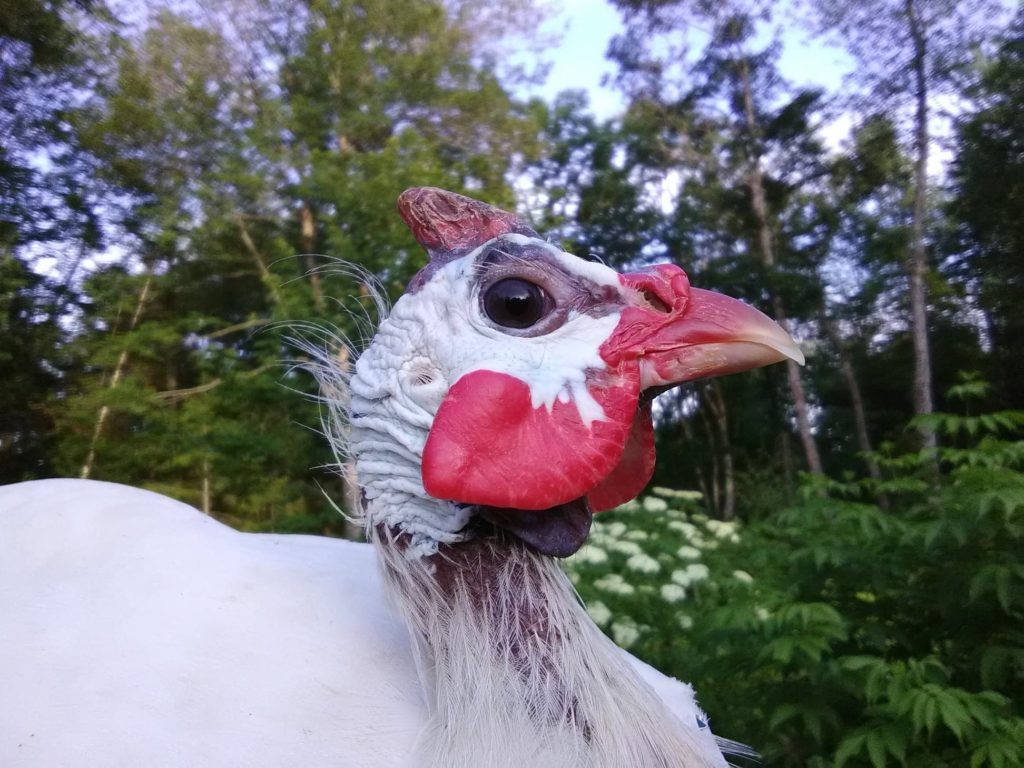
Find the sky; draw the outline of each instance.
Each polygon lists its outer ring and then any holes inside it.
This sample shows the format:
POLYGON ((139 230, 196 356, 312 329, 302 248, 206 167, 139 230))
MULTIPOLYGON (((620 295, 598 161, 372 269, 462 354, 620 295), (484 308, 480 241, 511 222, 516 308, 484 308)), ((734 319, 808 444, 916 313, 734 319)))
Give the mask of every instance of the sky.
MULTIPOLYGON (((606 0, 562 0, 555 4, 559 10, 542 28, 541 33, 560 35, 560 43, 551 47, 546 57, 551 67, 547 78, 542 85, 526 89, 524 96, 538 96, 550 102, 559 92, 569 89, 581 89, 587 91, 591 110, 598 118, 607 119, 621 112, 625 105, 621 94, 612 87, 602 85, 602 79, 614 73, 616 66, 605 57, 610 40, 623 29, 619 12, 606 0)), ((855 62, 842 48, 812 37, 795 19, 794 3, 783 0, 779 14, 782 46, 779 69, 783 77, 794 87, 820 87, 828 94, 841 94, 844 78, 854 70, 855 62)), ((952 133, 952 124, 948 114, 958 112, 959 105, 943 103, 944 115, 933 113, 931 129, 937 140, 929 156, 929 174, 936 178, 944 176, 953 152, 942 140, 952 133)), ((819 127, 819 135, 827 148, 834 152, 842 150, 850 137, 856 116, 850 113, 840 113, 819 127)), ((1008 20, 1018 0, 996 0, 1008 20)), ((693 48, 697 53, 705 41, 695 37, 693 48)))
MULTIPOLYGON (((551 71, 543 86, 532 89, 532 93, 549 100, 565 89, 583 89, 588 92, 592 111, 600 118, 613 117, 625 104, 614 88, 601 86, 602 77, 614 73, 614 65, 604 57, 610 41, 622 28, 619 14, 607 0, 565 0, 559 4, 563 10, 546 25, 552 31, 563 30, 560 44, 550 51, 551 71)), ((844 52, 811 39, 802 31, 792 30, 783 35, 783 51, 779 65, 783 76, 796 85, 816 85, 833 92, 838 89, 844 76, 852 69, 853 64, 844 52)))

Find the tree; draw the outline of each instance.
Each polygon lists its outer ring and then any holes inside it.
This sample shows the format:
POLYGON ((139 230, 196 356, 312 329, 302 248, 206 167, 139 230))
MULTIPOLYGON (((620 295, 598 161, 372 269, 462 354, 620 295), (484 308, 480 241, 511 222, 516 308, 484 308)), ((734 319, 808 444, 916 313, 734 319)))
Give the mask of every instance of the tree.
POLYGON ((615 121, 598 122, 587 110, 586 96, 582 92, 571 91, 559 94, 553 105, 533 104, 541 129, 538 155, 525 168, 532 186, 527 204, 537 230, 560 239, 567 250, 582 257, 598 259, 617 268, 647 260, 658 247, 662 217, 645 196, 642 184, 637 183, 637 175, 644 172, 643 164, 629 146, 637 138, 630 128, 615 121))
POLYGON ((434 2, 360 4, 326 0, 300 7, 286 2, 237 3, 235 16, 158 12, 139 30, 103 42, 114 54, 109 76, 94 93, 80 127, 85 145, 96 161, 96 181, 114 190, 106 224, 124 255, 120 262, 98 270, 83 284, 79 331, 67 348, 76 368, 56 409, 61 426, 59 467, 66 473, 131 482, 168 493, 245 527, 339 531, 342 523, 322 497, 308 468, 331 465, 327 444, 294 424, 316 425, 318 418, 309 382, 282 366, 292 356, 283 322, 360 337, 357 319, 366 307, 327 300, 360 292, 349 272, 317 261, 317 250, 339 256, 376 276, 394 296, 425 258, 393 212, 394 200, 404 187, 429 183, 512 201, 505 179, 514 157, 528 154, 532 114, 509 96, 479 48, 472 28, 458 25, 460 7, 434 2))
POLYGON ((957 126, 958 152, 951 172, 952 192, 949 209, 957 228, 954 258, 949 266, 952 275, 966 290, 985 317, 985 328, 994 360, 993 381, 1003 406, 1019 408, 1024 402, 1024 319, 1019 310, 1020 296, 1024 286, 1024 222, 1019 212, 1024 209, 1024 88, 1024 13, 1019 12, 1002 36, 996 55, 983 63, 981 80, 971 94, 977 106, 959 119, 957 126))
MULTIPOLYGON (((814 273, 784 255, 784 208, 811 169, 805 165, 821 149, 814 149, 806 115, 814 111, 818 96, 801 92, 779 106, 784 85, 774 66, 778 46, 755 51, 754 27, 763 14, 757 4, 682 2, 633 3, 626 0, 616 3, 627 18, 627 33, 614 41, 610 55, 620 63, 619 83, 632 98, 629 120, 645 125, 646 140, 638 143, 638 151, 647 152, 662 173, 679 174, 684 197, 692 189, 697 199, 709 197, 709 190, 720 190, 711 208, 720 218, 717 227, 727 232, 724 250, 732 261, 747 261, 747 271, 760 277, 767 294, 765 301, 780 324, 789 329, 800 282, 814 279, 814 273), (710 38, 701 58, 688 72, 683 60, 687 31, 692 23, 711 24, 710 38)), ((813 432, 810 400, 798 366, 790 360, 786 367, 787 383, 807 467, 813 474, 822 472, 822 461, 813 432)), ((672 249, 681 254, 691 251, 697 264, 709 262, 707 242, 688 248, 697 241, 686 226, 678 226, 672 249)), ((694 207, 684 200, 678 202, 678 224, 689 225, 694 207)))
POLYGON ((46 407, 46 399, 59 385, 58 371, 54 366, 54 353, 62 334, 52 317, 56 287, 53 282, 36 274, 8 248, 0 246, 0 381, 4 382, 0 389, 0 484, 47 476, 52 470, 53 425, 46 407))
MULTIPOLYGON (((909 282, 908 293, 914 355, 913 403, 917 415, 933 412, 932 357, 928 332, 928 277, 932 268, 929 253, 929 221, 932 211, 928 190, 928 164, 933 132, 932 104, 939 95, 956 93, 969 58, 998 15, 998 6, 988 0, 871 0, 853 3, 831 0, 807 4, 815 31, 836 36, 852 54, 858 65, 853 80, 860 88, 859 100, 896 115, 911 112, 907 134, 914 158, 912 221, 905 266, 909 282)), ((935 435, 922 420, 919 434, 926 448, 935 448, 935 435)))
POLYGON ((52 472, 53 421, 45 403, 59 387, 61 365, 57 348, 65 335, 57 320, 69 301, 71 278, 84 249, 98 245, 100 234, 94 209, 85 196, 77 156, 79 140, 69 117, 76 111, 76 90, 89 82, 91 71, 77 26, 93 14, 102 15, 102 9, 92 2, 13 0, 0 6, 0 383, 0 483, 43 476, 52 472), (68 252, 68 258, 53 258, 62 245, 68 252), (66 268, 65 277, 54 275, 55 268, 66 268))

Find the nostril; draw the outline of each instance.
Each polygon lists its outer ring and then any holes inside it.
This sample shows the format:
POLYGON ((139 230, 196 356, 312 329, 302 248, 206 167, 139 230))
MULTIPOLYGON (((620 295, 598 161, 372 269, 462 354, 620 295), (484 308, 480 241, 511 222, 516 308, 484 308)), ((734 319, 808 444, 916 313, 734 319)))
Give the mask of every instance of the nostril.
POLYGON ((639 290, 649 307, 655 311, 667 314, 671 312, 671 308, 650 288, 644 288, 639 290))

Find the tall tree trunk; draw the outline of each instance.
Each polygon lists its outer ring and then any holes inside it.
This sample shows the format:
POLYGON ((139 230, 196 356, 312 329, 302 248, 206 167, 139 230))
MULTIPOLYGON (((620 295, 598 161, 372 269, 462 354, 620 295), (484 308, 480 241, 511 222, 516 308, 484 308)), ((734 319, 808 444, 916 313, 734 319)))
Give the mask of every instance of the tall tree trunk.
POLYGON ((211 478, 210 471, 210 463, 208 457, 204 457, 202 467, 202 483, 201 496, 202 512, 207 515, 211 515, 212 507, 211 478))
MULTIPOLYGON (((865 409, 859 384, 848 349, 826 307, 821 308, 821 322, 823 328, 835 347, 839 360, 840 371, 849 392, 854 421, 856 439, 859 450, 862 454, 870 476, 874 481, 880 481, 882 477, 878 463, 873 455, 873 448, 868 429, 865 409)), ((883 493, 879 497, 880 506, 888 509, 888 501, 883 493)))
POLYGON ((322 313, 325 306, 320 273, 316 270, 316 265, 314 261, 314 256, 316 241, 316 231, 315 216, 312 204, 307 200, 303 200, 300 217, 300 229, 303 267, 309 280, 313 296, 315 308, 322 313))
MULTIPOLYGON (((916 101, 914 135, 915 159, 915 183, 913 205, 911 246, 907 261, 914 359, 913 404, 916 415, 931 414, 933 409, 930 352, 927 328, 927 315, 926 278, 928 270, 924 231, 927 212, 927 167, 929 148, 928 113, 928 89, 926 65, 927 45, 926 35, 914 0, 905 0, 905 10, 914 47, 914 55, 912 63, 916 101)), ((936 448, 936 436, 933 428, 921 425, 919 431, 923 447, 930 449, 936 448)))
POLYGON ((279 307, 281 302, 280 295, 275 282, 264 257, 256 245, 248 229, 244 215, 236 213, 235 218, 243 244, 252 258, 263 281, 270 289, 274 304, 279 307))
MULTIPOLYGON (((97 447, 109 416, 110 408, 105 403, 99 410, 95 424, 87 456, 80 470, 80 478, 87 479, 91 476, 95 463, 97 447)), ((128 327, 128 332, 134 331, 139 321, 149 294, 152 279, 152 275, 147 275, 141 291, 134 311, 128 327)), ((119 356, 108 387, 109 391, 115 389, 123 376, 128 360, 128 348, 123 348, 119 356)))
POLYGON ((708 456, 711 464, 709 490, 711 494, 709 498, 709 509, 713 511, 715 517, 721 517, 722 493, 720 464, 719 459, 718 441, 706 408, 699 408, 699 413, 707 438, 709 447, 708 456))
MULTIPOLYGON (((705 500, 709 510, 714 509, 711 505, 711 496, 708 483, 706 481, 704 472, 702 470, 699 461, 695 466, 696 477, 699 488, 705 500)), ((681 425, 685 436, 690 445, 695 446, 696 442, 691 423, 684 415, 680 414, 679 422, 681 425)))
POLYGON ((720 383, 712 378, 707 384, 704 390, 704 400, 712 414, 713 421, 718 437, 718 448, 722 457, 721 471, 722 475, 722 489, 719 512, 720 518, 727 521, 733 519, 735 515, 735 481, 734 460, 728 428, 728 414, 726 402, 722 392, 720 383))
MULTIPOLYGON (((759 149, 751 145, 748 181, 751 197, 751 204, 757 228, 757 242, 763 266, 770 275, 773 271, 776 263, 764 189, 759 149)), ((822 462, 813 435, 808 402, 797 363, 790 359, 786 359, 787 379, 796 414, 799 433, 809 471, 815 474, 823 474, 822 462)), ((752 145, 757 135, 757 129, 748 61, 740 54, 739 58, 740 78, 746 123, 752 145)), ((781 297, 773 289, 772 304, 776 321, 786 332, 790 331, 781 297)))

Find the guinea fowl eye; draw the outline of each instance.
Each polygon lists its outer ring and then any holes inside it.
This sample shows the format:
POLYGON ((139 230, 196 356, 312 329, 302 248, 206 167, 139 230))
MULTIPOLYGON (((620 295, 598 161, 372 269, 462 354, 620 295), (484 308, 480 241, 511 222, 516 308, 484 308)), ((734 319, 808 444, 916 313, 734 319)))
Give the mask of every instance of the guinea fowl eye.
POLYGON ((506 278, 495 283, 486 290, 483 299, 483 307, 488 317, 498 325, 509 328, 524 329, 534 325, 545 314, 546 304, 544 291, 538 286, 520 278, 506 278))

